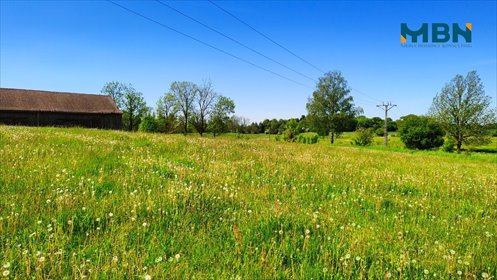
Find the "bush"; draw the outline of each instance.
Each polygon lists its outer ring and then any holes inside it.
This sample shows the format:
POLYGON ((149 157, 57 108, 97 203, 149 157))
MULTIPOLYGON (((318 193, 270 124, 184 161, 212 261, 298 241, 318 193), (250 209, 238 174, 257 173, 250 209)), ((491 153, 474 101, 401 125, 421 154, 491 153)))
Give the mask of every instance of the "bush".
POLYGON ((448 140, 446 141, 445 141, 442 147, 442 150, 446 152, 453 152, 455 145, 453 141, 452 140, 448 140))
POLYGON ((293 130, 289 129, 285 129, 287 130, 283 131, 282 136, 284 140, 290 142, 294 141, 295 134, 293 130))
POLYGON ((400 137, 405 146, 410 149, 418 149, 423 150, 430 149, 442 146, 444 142, 443 138, 445 134, 441 126, 432 119, 428 117, 411 115, 404 120, 401 127, 399 131, 400 137))
POLYGON ((139 131, 146 132, 158 132, 159 126, 156 120, 153 116, 145 116, 142 120, 139 126, 139 131))
POLYGON ((310 144, 314 144, 318 142, 319 136, 317 133, 309 132, 311 133, 302 133, 297 135, 294 139, 295 142, 299 143, 310 144))
POLYGON ((356 130, 355 136, 352 142, 352 144, 359 146, 368 146, 372 144, 374 136, 373 133, 372 129, 368 129, 364 128, 361 127, 356 130))
POLYGON ((384 129, 383 127, 379 127, 381 128, 377 128, 375 131, 375 133, 378 137, 379 136, 383 137, 384 135, 384 129))

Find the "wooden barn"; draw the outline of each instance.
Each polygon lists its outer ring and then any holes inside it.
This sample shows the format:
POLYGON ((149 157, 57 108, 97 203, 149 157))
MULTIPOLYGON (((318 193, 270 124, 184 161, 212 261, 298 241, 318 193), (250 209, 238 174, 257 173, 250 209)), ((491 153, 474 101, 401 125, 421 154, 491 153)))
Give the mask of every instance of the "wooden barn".
POLYGON ((120 129, 122 124, 122 113, 116 105, 112 98, 106 95, 84 94, 18 89, 4 88, 0 88, 0 124, 15 125, 38 126, 76 126, 93 128, 116 129, 120 129))

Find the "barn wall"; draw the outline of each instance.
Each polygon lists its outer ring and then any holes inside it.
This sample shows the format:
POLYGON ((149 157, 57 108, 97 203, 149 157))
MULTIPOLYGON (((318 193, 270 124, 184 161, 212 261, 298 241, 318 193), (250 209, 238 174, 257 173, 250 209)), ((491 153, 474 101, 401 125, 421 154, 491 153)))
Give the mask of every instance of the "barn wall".
POLYGON ((93 128, 116 129, 121 129, 122 125, 122 119, 121 114, 95 114, 73 113, 43 112, 33 112, 25 111, 21 112, 17 111, 0 111, 0 123, 11 125, 42 126, 76 126, 93 128))

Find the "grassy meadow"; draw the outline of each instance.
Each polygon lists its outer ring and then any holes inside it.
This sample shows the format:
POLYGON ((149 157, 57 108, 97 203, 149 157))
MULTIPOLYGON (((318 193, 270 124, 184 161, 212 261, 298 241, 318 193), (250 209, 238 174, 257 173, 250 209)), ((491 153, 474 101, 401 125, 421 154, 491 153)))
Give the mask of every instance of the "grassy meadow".
POLYGON ((212 137, 133 133, 75 128, 36 128, 0 126, 0 279, 173 279, 177 278, 216 279, 266 279, 270 278, 327 279, 495 279, 497 275, 497 153, 477 153, 412 152, 401 149, 398 138, 392 136, 392 148, 380 148, 381 138, 374 139, 379 144, 370 148, 351 147, 347 134, 333 147, 324 139, 314 145, 281 142, 267 136, 236 137, 232 135, 212 137))

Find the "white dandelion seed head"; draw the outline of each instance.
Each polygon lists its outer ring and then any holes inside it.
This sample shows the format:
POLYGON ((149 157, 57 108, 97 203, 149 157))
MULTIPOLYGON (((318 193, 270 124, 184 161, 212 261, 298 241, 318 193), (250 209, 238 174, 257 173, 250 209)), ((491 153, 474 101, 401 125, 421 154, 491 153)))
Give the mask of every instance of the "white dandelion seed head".
POLYGON ((10 262, 6 262, 3 266, 3 268, 9 268, 10 266, 10 262))
POLYGON ((145 275, 144 279, 147 280, 151 280, 151 276, 149 275, 145 275))
POLYGON ((482 278, 486 278, 485 279, 489 277, 488 273, 484 272, 481 274, 482 278))
POLYGON ((425 275, 429 274, 429 270, 425 269, 424 272, 424 274, 427 274, 425 275))
POLYGON ((176 254, 175 257, 175 258, 178 262, 180 258, 180 254, 176 254))
POLYGON ((147 225, 147 223, 145 222, 141 225, 144 227, 148 226, 147 225))
POLYGON ((113 256, 113 262, 117 262, 118 261, 118 257, 117 256, 113 256))
POLYGON ((7 277, 10 273, 10 271, 8 270, 4 270, 6 271, 3 271, 2 275, 5 277, 7 277))
POLYGON ((40 262, 44 262, 45 261, 45 257, 44 256, 40 256, 42 257, 39 257, 38 261, 40 262))
POLYGON ((156 258, 155 261, 157 263, 162 262, 163 258, 160 256, 156 258))
POLYGON ((458 276, 459 275, 462 275, 462 271, 458 270, 460 271, 457 271, 458 276))
POLYGON ((109 217, 113 217, 113 213, 111 211, 108 215, 109 217))

